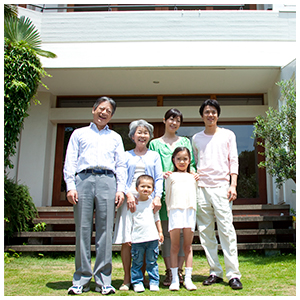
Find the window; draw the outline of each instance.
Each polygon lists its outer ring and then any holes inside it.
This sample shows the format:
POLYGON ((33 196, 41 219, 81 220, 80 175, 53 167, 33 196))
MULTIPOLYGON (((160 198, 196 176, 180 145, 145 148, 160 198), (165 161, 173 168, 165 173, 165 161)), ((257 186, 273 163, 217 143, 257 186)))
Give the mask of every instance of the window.
MULTIPOLYGON (((254 128, 253 124, 220 124, 218 126, 232 130, 236 136, 239 159, 239 171, 237 191, 239 202, 246 202, 240 200, 252 199, 256 199, 265 203, 266 199, 266 189, 261 186, 265 184, 265 174, 264 170, 258 168, 258 152, 263 152, 258 150, 255 141, 252 137, 254 128)), ((194 134, 205 129, 204 126, 194 125, 182 125, 177 132, 179 136, 185 136, 191 139, 194 134)))

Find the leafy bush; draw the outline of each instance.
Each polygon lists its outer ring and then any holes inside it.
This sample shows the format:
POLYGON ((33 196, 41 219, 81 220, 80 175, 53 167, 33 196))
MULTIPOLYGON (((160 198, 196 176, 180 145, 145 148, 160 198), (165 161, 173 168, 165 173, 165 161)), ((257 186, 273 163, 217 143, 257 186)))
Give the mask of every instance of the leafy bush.
POLYGON ((6 38, 5 40, 4 65, 4 167, 13 167, 9 157, 13 156, 16 152, 16 144, 19 138, 19 134, 23 126, 24 119, 28 116, 27 111, 30 105, 30 102, 36 93, 42 75, 45 75, 45 71, 43 70, 39 59, 34 50, 30 49, 24 41, 17 44, 10 43, 6 38))
POLYGON ((278 82, 277 85, 281 87, 281 96, 285 103, 279 111, 271 107, 268 110, 265 117, 257 116, 254 131, 254 137, 265 140, 262 142, 258 141, 257 144, 265 147, 265 153, 259 153, 266 156, 266 160, 260 163, 258 167, 266 167, 267 172, 276 178, 277 187, 280 188, 283 182, 291 178, 296 184, 296 90, 293 80, 292 80, 278 82))
POLYGON ((4 182, 4 192, 5 190, 4 199, 5 203, 4 207, 5 227, 5 236, 11 238, 14 232, 24 231, 28 231, 32 226, 32 221, 38 214, 37 210, 35 206, 29 193, 28 187, 24 185, 16 183, 13 179, 7 178, 5 175, 4 182))

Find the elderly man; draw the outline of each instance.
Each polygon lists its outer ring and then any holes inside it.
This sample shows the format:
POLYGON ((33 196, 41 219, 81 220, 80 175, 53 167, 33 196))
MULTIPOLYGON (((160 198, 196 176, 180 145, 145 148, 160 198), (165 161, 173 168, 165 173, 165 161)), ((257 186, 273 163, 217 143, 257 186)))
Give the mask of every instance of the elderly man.
POLYGON ((68 294, 78 294, 89 291, 89 287, 93 274, 96 284, 96 291, 105 294, 115 293, 115 289, 111 285, 112 257, 112 236, 115 208, 115 203, 118 208, 123 203, 126 178, 126 169, 123 143, 120 135, 109 129, 108 124, 116 110, 116 104, 113 99, 106 97, 100 97, 95 103, 92 109, 93 119, 89 126, 75 130, 71 136, 67 149, 64 170, 64 177, 67 187, 67 200, 73 205, 76 230, 75 272, 73 276, 73 286, 68 289, 68 294), (96 254, 96 259, 93 273, 91 267, 91 239, 93 227, 93 218, 95 208, 95 220, 96 236, 95 240, 96 254))

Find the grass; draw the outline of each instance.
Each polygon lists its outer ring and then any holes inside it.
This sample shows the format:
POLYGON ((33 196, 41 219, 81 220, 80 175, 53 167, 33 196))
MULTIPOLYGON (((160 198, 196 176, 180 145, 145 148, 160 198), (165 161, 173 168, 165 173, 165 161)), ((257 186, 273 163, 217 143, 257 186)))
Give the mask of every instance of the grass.
MULTIPOLYGON (((160 292, 151 292, 147 290, 143 293, 136 294, 131 290, 127 292, 117 291, 115 295, 110 296, 199 296, 296 296, 296 254, 289 254, 267 257, 262 254, 254 252, 240 253, 239 257, 240 269, 242 276, 241 280, 244 287, 242 290, 233 290, 229 287, 227 279, 224 277, 224 283, 210 286, 203 286, 202 283, 209 274, 209 269, 204 253, 194 253, 193 280, 198 289, 195 291, 188 291, 183 287, 177 292, 171 292, 160 284, 160 292)), ((74 255, 68 253, 62 254, 55 253, 51 254, 22 254, 17 258, 12 258, 4 264, 4 296, 67 296, 67 289, 72 285, 72 277, 74 270, 74 255)), ((122 283, 123 273, 121 259, 119 254, 114 253, 113 264, 112 285, 118 289, 122 283)), ((163 259, 159 257, 158 262, 161 281, 164 279, 164 266, 163 259)), ((96 296, 101 294, 94 292, 95 284, 92 280, 91 287, 91 291, 82 295, 84 296, 96 296)), ((222 267, 224 267, 223 255, 219 256, 222 267)), ((92 265, 95 259, 93 256, 92 265)))

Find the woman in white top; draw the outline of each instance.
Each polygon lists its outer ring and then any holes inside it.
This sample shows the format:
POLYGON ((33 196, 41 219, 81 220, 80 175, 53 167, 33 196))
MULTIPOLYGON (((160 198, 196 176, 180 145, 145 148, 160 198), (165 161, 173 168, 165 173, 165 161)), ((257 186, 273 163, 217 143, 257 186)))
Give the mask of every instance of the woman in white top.
POLYGON ((181 228, 183 231, 183 248, 185 255, 185 287, 189 290, 196 290, 197 288, 193 283, 191 279, 193 257, 192 244, 196 222, 196 196, 197 184, 195 178, 190 172, 191 155, 189 149, 185 147, 178 147, 173 151, 172 160, 174 167, 174 171, 165 181, 166 202, 169 220, 169 229, 171 241, 171 249, 170 254, 172 277, 172 281, 169 290, 179 290, 180 287, 178 273, 178 254, 180 247, 180 236, 181 228))

